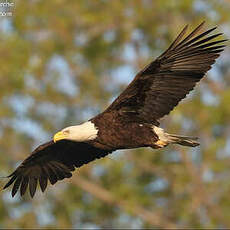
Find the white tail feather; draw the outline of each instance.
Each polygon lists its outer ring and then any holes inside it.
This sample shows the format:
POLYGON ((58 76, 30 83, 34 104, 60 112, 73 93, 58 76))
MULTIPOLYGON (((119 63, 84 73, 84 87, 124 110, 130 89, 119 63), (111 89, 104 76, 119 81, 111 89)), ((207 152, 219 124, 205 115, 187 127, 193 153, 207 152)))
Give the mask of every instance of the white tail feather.
POLYGON ((165 132, 164 131, 163 129, 156 126, 153 126, 153 130, 158 136, 160 141, 161 141, 166 144, 164 145, 171 144, 177 144, 185 146, 194 147, 199 145, 201 144, 197 141, 198 139, 197 137, 181 136, 179 135, 169 134, 165 132))
POLYGON ((195 147, 201 144, 197 141, 199 139, 196 137, 182 136, 178 135, 168 134, 168 138, 170 142, 170 143, 175 144, 183 145, 184 146, 195 147))

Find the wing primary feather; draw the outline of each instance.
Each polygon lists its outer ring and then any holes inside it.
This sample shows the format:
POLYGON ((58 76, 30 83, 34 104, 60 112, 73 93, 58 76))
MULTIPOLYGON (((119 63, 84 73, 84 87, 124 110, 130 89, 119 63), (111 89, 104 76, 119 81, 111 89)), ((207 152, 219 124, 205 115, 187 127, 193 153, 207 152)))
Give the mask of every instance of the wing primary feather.
POLYGON ((196 41, 197 41, 201 38, 205 36, 215 30, 217 27, 215 27, 213 28, 208 30, 197 36, 186 43, 182 46, 179 48, 183 48, 184 46, 188 47, 187 46, 195 42, 196 41))
POLYGON ((73 176, 72 175, 69 170, 66 169, 62 167, 58 164, 56 163, 58 162, 52 162, 49 164, 53 164, 52 165, 59 180, 61 180, 67 177, 69 177, 69 175, 73 176))
POLYGON ((31 197, 32 198, 33 198, 36 191, 37 185, 37 183, 38 179, 34 177, 30 177, 29 182, 29 189, 31 197))
POLYGON ((186 25, 181 32, 177 37, 173 43, 169 46, 168 50, 170 50, 174 49, 177 45, 178 43, 185 34, 188 28, 188 25, 186 25))
POLYGON ((64 179, 65 177, 66 176, 62 173, 59 173, 63 171, 61 170, 56 166, 55 167, 55 163, 54 162, 50 162, 49 165, 49 166, 53 172, 56 176, 58 180, 64 179))
MULTIPOLYGON (((176 53, 175 55, 171 55, 168 61, 168 62, 170 61, 171 62, 176 60, 174 59, 176 59, 195 56, 195 55, 199 58, 201 57, 198 55, 208 55, 214 53, 216 53, 211 50, 212 49, 216 49, 212 47, 211 47, 204 49, 199 49, 196 47, 197 48, 180 53, 176 53), (210 52, 207 52, 208 51, 210 52)), ((225 45, 222 46, 225 47, 225 45)), ((214 47, 216 47, 215 45, 214 47)))
POLYGON ((174 41, 165 52, 161 55, 160 56, 159 58, 163 57, 163 56, 171 50, 172 50, 176 47, 178 43, 185 34, 188 28, 188 25, 186 25, 182 30, 175 40, 174 41))
POLYGON ((18 190, 21 182, 22 181, 22 177, 20 175, 16 180, 13 187, 12 192, 12 197, 14 197, 18 190))
POLYGON ((17 178, 17 175, 13 175, 13 174, 11 174, 12 177, 11 177, 11 179, 8 181, 8 183, 2 188, 5 189, 11 185, 16 179, 17 178), (12 175, 13 175, 13 176, 12 175))
POLYGON ((212 52, 225 47, 227 46, 223 45, 218 45, 220 46, 216 46, 203 49, 203 51, 207 51, 212 52))
POLYGON ((207 43, 202 45, 196 48, 203 48, 201 49, 208 47, 213 47, 213 46, 224 42, 228 40, 227 39, 223 39, 223 40, 216 41, 207 43))
POLYGON ((56 183, 58 180, 57 175, 56 177, 55 171, 53 171, 52 167, 50 167, 49 163, 48 165, 47 163, 46 168, 49 173, 48 172, 50 182, 52 185, 56 183))
POLYGON ((189 38, 191 38, 200 31, 203 26, 205 22, 204 21, 199 25, 186 37, 176 46, 176 50, 177 49, 183 45, 185 43, 191 39, 189 38))
POLYGON ((74 170, 74 166, 71 165, 69 166, 68 167, 63 164, 59 162, 55 162, 55 166, 59 168, 61 169, 59 170, 62 170, 67 173, 71 170, 72 172, 74 170))
MULTIPOLYGON (((191 45, 188 47, 184 47, 173 54, 171 55, 170 56, 169 60, 173 58, 177 58, 184 55, 188 54, 191 55, 192 53, 196 53, 199 54, 201 52, 205 51, 205 49, 202 49, 206 46, 208 46, 208 44, 211 46, 215 45, 210 42, 210 43, 203 44, 205 45, 197 46, 206 42, 203 41, 201 44, 199 41, 199 45, 198 42, 195 46, 195 43, 191 45)), ((222 43, 220 42, 225 42, 226 40, 225 38, 224 40, 216 41, 215 40, 216 44, 222 43)), ((213 35, 213 36, 208 37, 208 38, 212 37, 212 39, 218 36, 213 35)), ((218 37, 219 35, 220 35, 219 33, 218 37)))
POLYGON ((16 169, 15 172, 14 170, 12 174, 11 172, 11 174, 6 177, 9 178, 15 175, 16 173, 16 169))
MULTIPOLYGON (((223 33, 218 33, 213 35, 212 35, 208 37, 194 43, 192 43, 190 47, 195 47, 193 46, 200 47, 197 45, 203 44, 209 41, 210 40, 211 40, 221 35, 223 35, 223 33)), ((221 40, 217 41, 219 42, 223 41, 221 40)))
MULTIPOLYGON (((203 47, 198 45, 203 44, 205 45, 208 44, 212 45, 210 41, 210 43, 206 43, 207 42, 210 40, 211 40, 221 35, 220 33, 218 34, 216 34, 208 37, 204 39, 192 44, 189 46, 184 46, 179 49, 178 52, 175 52, 175 56, 177 53, 190 52, 188 51, 192 51, 196 50, 195 51, 202 48, 203 47), (205 42, 206 44, 204 44, 205 42)), ((222 40, 218 40, 220 41, 215 41, 216 43, 220 43, 224 41, 222 40)))
POLYGON ((72 165, 68 165, 68 169, 71 171, 74 171, 75 169, 76 168, 72 165))
POLYGON ((21 183, 20 190, 20 194, 22 197, 25 193, 28 186, 29 179, 27 175, 26 177, 24 177, 21 183))
POLYGON ((48 174, 44 168, 45 167, 41 166, 41 174, 39 178, 39 181, 40 187, 42 191, 43 192, 44 192, 47 186, 48 182, 48 174))
POLYGON ((39 176, 39 181, 40 187, 42 191, 43 192, 44 192, 47 186, 48 182, 48 178, 43 176, 41 176, 40 178, 39 176))

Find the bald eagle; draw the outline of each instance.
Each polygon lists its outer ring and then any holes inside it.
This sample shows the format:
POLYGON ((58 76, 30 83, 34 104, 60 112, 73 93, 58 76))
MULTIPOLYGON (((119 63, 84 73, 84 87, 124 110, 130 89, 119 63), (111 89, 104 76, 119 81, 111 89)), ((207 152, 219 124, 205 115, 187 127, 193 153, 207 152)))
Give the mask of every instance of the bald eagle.
POLYGON ((161 148, 171 144, 177 144, 185 146, 194 147, 200 145, 196 137, 191 137, 169 134, 159 127, 159 119, 168 114, 195 86, 207 72, 223 50, 225 46, 223 44, 226 40, 215 39, 223 34, 208 35, 217 28, 215 27, 204 32, 200 32, 204 22, 203 22, 188 35, 185 35, 188 26, 185 26, 181 32, 167 50, 138 73, 133 80, 123 92, 114 101, 106 110, 86 122, 82 124, 65 128, 54 135, 53 140, 41 145, 34 150, 29 157, 25 159, 13 173, 8 176, 9 180, 4 189, 13 184, 12 193, 12 198, 19 190, 21 195, 24 195, 28 187, 32 198, 35 194, 38 182, 43 193, 49 182, 54 185, 57 181, 72 177, 72 171, 96 159, 102 158, 116 150, 121 149, 130 149, 142 147, 150 147, 154 149, 161 148))

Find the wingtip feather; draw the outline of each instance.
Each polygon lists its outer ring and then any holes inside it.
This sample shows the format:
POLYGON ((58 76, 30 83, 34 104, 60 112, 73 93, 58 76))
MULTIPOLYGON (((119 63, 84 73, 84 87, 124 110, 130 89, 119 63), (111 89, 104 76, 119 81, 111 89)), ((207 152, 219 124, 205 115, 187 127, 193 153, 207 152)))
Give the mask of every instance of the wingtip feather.
POLYGON ((40 177, 39 180, 40 187, 42 192, 44 192, 46 190, 48 182, 48 178, 46 177, 40 177))
POLYGON ((10 180, 8 181, 3 188, 3 190, 5 189, 8 187, 16 180, 17 176, 12 174, 11 176, 8 176, 8 178, 10 178, 10 180), (11 177, 11 178, 10 177, 11 177))
POLYGON ((11 197, 14 197, 16 193, 17 193, 21 183, 22 179, 22 178, 20 175, 16 180, 13 187, 11 195, 13 196, 11 197))
POLYGON ((29 185, 29 189, 31 197, 32 199, 34 196, 36 191, 37 185, 37 178, 32 177, 31 179, 30 177, 29 185))

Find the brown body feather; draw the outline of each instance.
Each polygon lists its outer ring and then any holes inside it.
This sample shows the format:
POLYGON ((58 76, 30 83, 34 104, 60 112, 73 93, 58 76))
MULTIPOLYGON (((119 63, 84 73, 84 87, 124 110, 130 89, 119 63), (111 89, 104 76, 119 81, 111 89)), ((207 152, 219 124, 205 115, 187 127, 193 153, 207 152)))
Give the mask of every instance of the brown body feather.
POLYGON ((194 87, 211 67, 225 46, 220 44, 226 40, 212 41, 222 34, 211 35, 207 37, 215 28, 209 30, 203 33, 199 33, 203 25, 203 22, 192 32, 187 37, 183 38, 187 30, 187 25, 182 31, 171 45, 163 54, 140 71, 129 85, 113 103, 102 113, 90 120, 98 127, 97 139, 86 142, 74 142, 66 140, 59 141, 55 143, 52 141, 44 144, 35 149, 29 157, 9 176, 10 180, 4 187, 5 189, 13 183, 12 196, 14 196, 20 188, 21 195, 24 195, 28 187, 32 198, 36 191, 38 181, 42 191, 45 191, 48 181, 53 184, 62 179, 71 177, 73 170, 98 158, 103 157, 117 149, 123 149, 149 146, 153 148, 163 147, 169 143, 175 143, 188 146, 197 146, 196 138, 183 137, 176 135, 167 134, 163 137, 168 137, 168 142, 163 142, 151 127, 159 125, 159 119, 168 114, 194 87))

